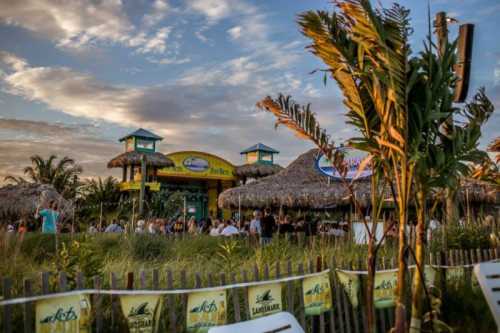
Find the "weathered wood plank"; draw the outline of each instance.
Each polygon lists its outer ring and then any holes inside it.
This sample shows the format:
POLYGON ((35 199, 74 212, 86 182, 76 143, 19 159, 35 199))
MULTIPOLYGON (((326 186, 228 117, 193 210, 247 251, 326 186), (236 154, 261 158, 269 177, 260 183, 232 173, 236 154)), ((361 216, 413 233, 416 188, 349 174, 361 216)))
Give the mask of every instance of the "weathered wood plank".
MULTIPOLYGON (((102 299, 101 295, 98 293, 97 294, 93 294, 95 311, 95 315, 96 331, 94 332, 98 333, 103 332, 103 312, 101 308, 102 308, 102 299)), ((94 284, 94 289, 100 290, 102 286, 101 279, 99 276, 95 276, 93 280, 94 284)))
MULTIPOLYGON (((169 317, 169 330, 171 333, 175 333, 176 331, 176 318, 175 299, 176 295, 167 295, 167 300, 166 298, 169 317)), ((167 289, 172 290, 170 289, 174 289, 173 278, 173 274, 171 270, 167 270, 167 289)))
MULTIPOLYGON (((30 333, 34 331, 34 325, 33 316, 34 310, 33 303, 31 302, 27 302, 23 304, 24 329, 24 333, 30 333)), ((33 295, 32 281, 29 279, 24 279, 23 287, 24 291, 24 295, 25 297, 29 297, 33 295)))
MULTIPOLYGON (((232 295, 234 312, 234 316, 235 322, 240 322, 241 320, 240 305, 240 299, 239 294, 240 290, 238 288, 234 288, 233 290, 232 288, 232 295)), ((231 283, 236 285, 237 281, 236 273, 233 272, 231 276, 231 283)))
MULTIPOLYGON (((9 333, 13 332, 12 329, 12 306, 10 305, 6 305, 4 306, 3 307, 3 328, 5 333, 9 333)), ((4 277, 2 283, 2 294, 4 299, 11 299, 12 279, 8 277, 4 277)))

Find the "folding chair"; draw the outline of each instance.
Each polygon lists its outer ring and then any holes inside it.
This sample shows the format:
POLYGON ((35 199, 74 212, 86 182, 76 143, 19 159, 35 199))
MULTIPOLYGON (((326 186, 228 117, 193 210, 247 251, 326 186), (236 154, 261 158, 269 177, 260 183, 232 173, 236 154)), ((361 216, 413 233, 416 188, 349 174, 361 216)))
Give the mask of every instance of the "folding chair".
POLYGON ((495 320, 497 327, 497 331, 500 333, 500 260, 495 262, 488 262, 480 263, 474 266, 474 272, 485 297, 495 320))
POLYGON ((293 315, 287 312, 280 312, 278 313, 256 319, 233 324, 215 327, 209 329, 208 333, 285 333, 304 333, 304 331, 293 315))

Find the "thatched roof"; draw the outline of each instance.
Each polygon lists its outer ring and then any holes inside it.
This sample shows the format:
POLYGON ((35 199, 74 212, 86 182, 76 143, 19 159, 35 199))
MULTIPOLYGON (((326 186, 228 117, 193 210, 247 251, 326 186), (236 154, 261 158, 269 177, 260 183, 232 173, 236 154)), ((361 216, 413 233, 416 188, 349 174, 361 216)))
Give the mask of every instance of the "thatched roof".
POLYGON ((269 176, 275 174, 279 172, 284 168, 279 165, 275 164, 254 163, 250 164, 246 164, 239 166, 235 167, 235 172, 238 177, 245 178, 260 178, 269 176))
POLYGON ((66 216, 70 216, 72 209, 72 204, 61 196, 51 185, 44 184, 22 183, 21 184, 15 185, 10 184, 0 188, 0 218, 3 220, 14 221, 23 216, 32 216, 35 212, 37 205, 44 205, 53 200, 57 202, 59 206, 59 210, 66 216))
MULTIPOLYGON (((224 191, 219 197, 218 202, 220 207, 229 208, 237 208, 241 199, 241 206, 251 208, 262 208, 268 206, 320 209, 349 203, 349 196, 348 192, 340 181, 330 180, 315 169, 315 160, 318 153, 318 149, 313 149, 300 156, 287 167, 278 173, 258 180, 249 184, 224 191)), ((366 205, 369 201, 369 195, 370 183, 367 179, 356 181, 356 197, 361 204, 366 205)))
POLYGON ((144 153, 132 151, 120 154, 108 162, 107 167, 110 168, 114 168, 126 166, 141 166, 141 159, 142 155, 146 155, 146 162, 147 166, 160 167, 170 167, 174 166, 174 162, 163 154, 157 152, 151 153, 144 153))
MULTIPOLYGON (((229 189, 220 194, 218 201, 219 206, 225 208, 237 208, 240 202, 242 208, 263 208, 267 206, 278 207, 288 207, 310 209, 319 209, 333 207, 350 203, 349 194, 344 185, 339 181, 331 179, 330 181, 315 168, 315 160, 318 153, 318 149, 313 149, 301 155, 286 168, 274 175, 266 177, 245 185, 229 189)), ((492 204, 500 204, 499 189, 496 185, 471 179, 463 180, 459 194, 459 198, 463 203, 467 200, 472 203, 477 202, 492 204)), ((361 206, 368 206, 370 199, 370 184, 369 177, 355 181, 356 199, 361 206)), ((390 201, 391 196, 387 188, 385 195, 390 201)), ((434 196, 433 199, 439 199, 439 196, 434 196)))
POLYGON ((500 152, 500 137, 497 137, 490 143, 488 147, 488 151, 493 152, 500 152))
POLYGON ((492 204, 500 204, 500 186, 492 183, 474 179, 467 178, 469 179, 462 180, 461 188, 459 194, 459 199, 463 202, 469 201, 470 202, 480 202, 492 204))

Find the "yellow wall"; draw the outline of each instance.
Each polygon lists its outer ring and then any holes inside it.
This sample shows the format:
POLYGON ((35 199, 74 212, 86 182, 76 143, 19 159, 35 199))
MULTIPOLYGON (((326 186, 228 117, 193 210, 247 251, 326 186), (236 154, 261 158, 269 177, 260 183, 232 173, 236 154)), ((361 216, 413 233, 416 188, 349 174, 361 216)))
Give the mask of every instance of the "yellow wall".
POLYGON ((175 165, 169 168, 165 168, 158 170, 158 176, 169 177, 191 178, 204 179, 211 179, 233 181, 237 180, 234 173, 235 169, 234 165, 223 159, 207 153, 192 151, 182 151, 165 155, 173 161, 175 165))

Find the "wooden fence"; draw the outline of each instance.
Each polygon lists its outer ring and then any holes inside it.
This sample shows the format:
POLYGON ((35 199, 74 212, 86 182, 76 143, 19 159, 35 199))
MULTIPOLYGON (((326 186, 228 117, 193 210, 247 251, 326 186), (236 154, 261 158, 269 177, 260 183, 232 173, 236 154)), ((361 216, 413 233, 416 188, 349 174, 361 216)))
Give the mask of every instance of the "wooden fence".
MULTIPOLYGON (((305 317, 300 280, 284 282, 283 309, 294 314, 303 327, 309 332, 332 333, 359 333, 365 331, 364 297, 362 288, 358 307, 353 309, 346 294, 333 273, 336 268, 366 270, 364 262, 353 263, 331 258, 316 258, 306 263, 300 263, 294 266, 291 262, 279 262, 274 265, 254 266, 253 271, 241 270, 240 274, 232 273, 228 275, 223 272, 213 273, 203 276, 199 273, 183 270, 175 274, 169 270, 162 272, 158 270, 130 272, 120 276, 112 272, 106 282, 102 276, 88 278, 79 273, 71 277, 63 271, 56 275, 48 272, 41 272, 39 280, 25 279, 21 288, 14 288, 12 279, 8 277, 1 278, 3 299, 8 299, 25 296, 29 296, 89 288, 99 289, 108 288, 116 290, 122 289, 126 290, 138 289, 165 290, 208 287, 253 281, 265 280, 303 274, 331 268, 330 274, 333 302, 332 310, 319 316, 305 317)), ((118 297, 113 295, 92 294, 92 332, 121 332, 126 331, 124 318, 121 313, 118 297)), ((448 252, 432 253, 427 257, 427 264, 457 266, 467 265, 499 258, 499 249, 478 249, 474 250, 452 250, 448 252)), ((25 303, 21 305, 8 305, 2 307, 2 332, 35 332, 34 303, 25 303)), ((160 332, 183 332, 185 328, 187 294, 172 295, 165 295, 160 325, 160 332)), ((228 289, 228 324, 250 319, 246 288, 228 289)), ((387 332, 394 323, 393 308, 376 310, 377 332, 387 332)), ((395 260, 381 257, 377 265, 379 269, 395 268, 395 260)), ((464 279, 471 279, 472 267, 465 267, 464 279)))

